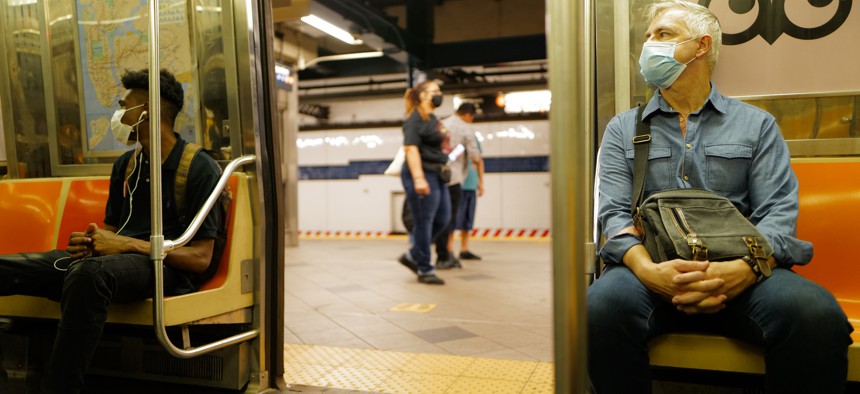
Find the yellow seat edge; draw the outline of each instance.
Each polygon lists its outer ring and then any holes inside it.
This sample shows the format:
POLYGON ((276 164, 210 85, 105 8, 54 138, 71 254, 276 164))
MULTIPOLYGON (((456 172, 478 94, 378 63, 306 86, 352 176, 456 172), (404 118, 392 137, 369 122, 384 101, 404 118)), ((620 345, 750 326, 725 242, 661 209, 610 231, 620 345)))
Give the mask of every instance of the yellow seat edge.
MULTIPOLYGON (((765 370, 763 350, 759 347, 740 341, 716 335, 693 333, 678 333, 660 336, 650 341, 650 360, 652 366, 670 367, 744 373, 763 374, 765 370)), ((853 343, 848 350, 849 368, 847 381, 860 382, 860 343, 853 343)))

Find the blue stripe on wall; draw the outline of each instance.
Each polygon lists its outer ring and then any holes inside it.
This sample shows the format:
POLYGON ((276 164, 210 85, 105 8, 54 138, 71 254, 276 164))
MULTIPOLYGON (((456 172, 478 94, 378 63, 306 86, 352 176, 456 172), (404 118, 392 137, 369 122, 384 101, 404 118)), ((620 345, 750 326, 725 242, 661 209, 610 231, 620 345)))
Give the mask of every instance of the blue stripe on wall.
MULTIPOLYGON (((299 170, 300 180, 358 179, 362 175, 382 175, 390 163, 390 160, 375 161, 351 161, 348 165, 340 166, 301 166, 299 170)), ((549 172, 549 156, 529 156, 527 157, 492 158, 485 158, 485 172, 490 173, 515 172, 549 172)))
POLYGON ((549 172, 549 160, 548 156, 526 156, 524 157, 496 158, 484 158, 485 173, 512 172, 549 172))

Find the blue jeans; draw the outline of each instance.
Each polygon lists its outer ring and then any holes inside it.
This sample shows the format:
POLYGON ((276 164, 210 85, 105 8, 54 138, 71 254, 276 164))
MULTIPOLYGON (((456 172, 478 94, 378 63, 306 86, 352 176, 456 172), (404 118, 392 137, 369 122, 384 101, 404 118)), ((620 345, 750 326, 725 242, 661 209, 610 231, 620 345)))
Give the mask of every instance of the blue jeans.
POLYGON ((589 373, 595 394, 618 393, 651 393, 648 346, 649 340, 663 334, 682 331, 709 332, 741 340, 764 348, 766 371, 766 388, 768 393, 844 393, 847 375, 847 348, 852 342, 850 335, 853 329, 834 297, 825 289, 788 269, 776 268, 770 278, 750 288, 727 304, 725 309, 715 314, 686 315, 647 289, 626 266, 612 265, 587 289, 589 373))
POLYGON ((446 261, 451 259, 452 257, 449 252, 449 239, 454 229, 455 220, 458 212, 461 193, 461 186, 458 184, 447 186, 451 203, 450 206, 450 219, 447 225, 443 228, 441 232, 434 236, 434 242, 436 246, 436 250, 438 261, 446 261))
MULTIPOLYGON (((42 383, 42 393, 78 393, 83 384, 83 377, 98 344, 107 316, 110 303, 125 303, 142 300, 152 296, 154 279, 152 263, 147 255, 127 254, 103 256, 80 260, 69 266, 70 260, 64 259, 56 264, 62 268, 69 267, 68 271, 57 270, 54 266, 55 260, 70 256, 66 251, 54 251, 45 253, 28 253, 0 256, 0 296, 17 294, 44 297, 60 302, 61 315, 50 359, 45 365, 45 377, 42 383)), ((164 266, 165 295, 175 295, 189 293, 195 290, 190 274, 164 266)))
POLYGON ((436 272, 430 263, 431 257, 431 251, 430 246, 433 239, 449 225, 451 210, 451 202, 447 184, 443 183, 436 172, 424 170, 424 174, 430 186, 430 195, 418 195, 415 191, 414 182, 408 166, 404 165, 400 175, 406 194, 406 199, 414 219, 414 224, 412 233, 414 241, 409 251, 412 259, 417 263, 419 274, 428 274, 436 272))

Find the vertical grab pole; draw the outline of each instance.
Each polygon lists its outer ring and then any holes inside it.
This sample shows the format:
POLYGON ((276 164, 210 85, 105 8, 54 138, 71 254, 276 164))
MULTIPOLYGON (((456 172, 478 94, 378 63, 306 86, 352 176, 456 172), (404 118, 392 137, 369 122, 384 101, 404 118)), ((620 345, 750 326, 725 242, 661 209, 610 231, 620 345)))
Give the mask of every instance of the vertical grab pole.
MULTIPOLYGON (((149 152, 151 189, 151 216, 150 257, 153 263, 154 271, 153 326, 157 338, 167 352, 176 357, 189 358, 260 336, 260 330, 251 330, 217 341, 188 350, 181 350, 172 345, 168 337, 164 323, 163 264, 165 245, 163 230, 162 193, 161 153, 160 96, 159 24, 158 0, 149 0, 150 30, 149 53, 150 57, 149 80, 149 100, 150 148, 149 152)), ((252 160, 248 156, 235 159, 227 169, 231 174, 240 163, 252 160)), ((230 173, 223 175, 223 181, 225 185, 230 173)), ((217 196, 221 189, 212 193, 217 196)), ((208 198, 213 201, 213 197, 208 198)))
POLYGON ((548 54, 550 75, 549 82, 553 97, 550 120, 552 140, 551 149, 552 204, 554 320, 556 383, 556 393, 585 393, 587 381, 585 290, 586 286, 585 267, 592 260, 590 210, 593 157, 593 101, 593 36, 591 24, 593 1, 547 0, 547 22, 548 54))
MULTIPOLYGON (((153 315, 156 320, 162 315, 159 309, 164 300, 163 289, 163 275, 164 241, 161 203, 162 199, 161 147, 160 102, 160 69, 159 46, 159 17, 158 0, 149 0, 149 104, 148 113, 150 140, 149 152, 151 188, 151 220, 150 257, 153 263, 154 271, 154 290, 153 315)), ((162 326, 161 321, 156 321, 155 328, 157 333, 162 326)))

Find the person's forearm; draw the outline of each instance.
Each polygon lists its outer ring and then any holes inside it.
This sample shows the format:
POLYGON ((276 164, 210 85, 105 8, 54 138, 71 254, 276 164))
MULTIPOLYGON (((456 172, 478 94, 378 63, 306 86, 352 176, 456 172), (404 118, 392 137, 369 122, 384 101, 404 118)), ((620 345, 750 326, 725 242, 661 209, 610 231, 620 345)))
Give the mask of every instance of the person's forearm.
POLYGON ((482 157, 478 157, 474 162, 475 165, 477 170, 478 178, 479 185, 482 187, 484 183, 484 175, 485 171, 484 166, 484 161, 482 157))
POLYGON ((651 257, 646 248, 642 244, 638 244, 631 247, 623 256, 623 262, 636 276, 641 278, 642 274, 646 268, 653 264, 651 257))
POLYGON ((407 165, 414 180, 415 179, 423 179, 425 176, 423 170, 422 163, 419 150, 417 146, 411 145, 404 146, 405 152, 407 165))
POLYGON ((214 246, 214 239, 205 239, 193 241, 183 247, 174 250, 165 256, 164 263, 173 268, 188 272, 197 273, 202 273, 207 269, 212 258, 212 254, 214 246))
MULTIPOLYGON (((214 241, 210 239, 209 240, 193 241, 185 246, 175 249, 164 256, 164 264, 173 268, 188 272, 201 273, 207 268, 211 259, 214 241)), ((123 243, 124 247, 122 253, 126 253, 139 254, 149 256, 151 253, 151 243, 147 241, 133 238, 119 236, 125 239, 123 243)))

